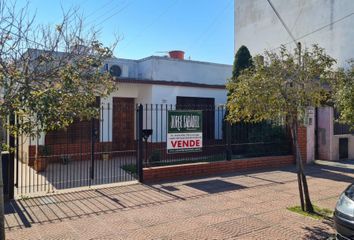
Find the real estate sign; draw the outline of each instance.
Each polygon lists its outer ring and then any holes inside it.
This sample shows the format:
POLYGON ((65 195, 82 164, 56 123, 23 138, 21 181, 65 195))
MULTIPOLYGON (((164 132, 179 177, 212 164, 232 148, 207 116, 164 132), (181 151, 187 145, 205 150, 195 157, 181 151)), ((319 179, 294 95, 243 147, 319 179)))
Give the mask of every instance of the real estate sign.
POLYGON ((168 121, 167 144, 167 152, 170 153, 196 152, 202 150, 203 143, 202 141, 203 137, 202 130, 202 111, 196 111, 172 110, 168 112, 168 121))

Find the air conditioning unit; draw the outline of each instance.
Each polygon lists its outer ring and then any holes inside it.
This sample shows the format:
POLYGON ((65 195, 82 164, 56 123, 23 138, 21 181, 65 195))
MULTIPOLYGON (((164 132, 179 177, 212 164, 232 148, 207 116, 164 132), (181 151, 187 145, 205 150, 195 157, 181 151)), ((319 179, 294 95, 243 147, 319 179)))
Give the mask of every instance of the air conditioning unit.
POLYGON ((129 70, 128 66, 123 64, 112 63, 108 64, 108 63, 104 65, 104 70, 110 73, 112 77, 119 78, 125 78, 129 77, 129 70))

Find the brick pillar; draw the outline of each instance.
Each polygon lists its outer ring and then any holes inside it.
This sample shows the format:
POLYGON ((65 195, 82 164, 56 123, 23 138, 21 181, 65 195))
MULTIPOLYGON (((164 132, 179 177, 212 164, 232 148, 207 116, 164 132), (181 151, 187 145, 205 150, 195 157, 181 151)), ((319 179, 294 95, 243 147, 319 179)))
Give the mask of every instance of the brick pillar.
POLYGON ((302 158, 303 162, 306 163, 307 161, 307 128, 303 126, 302 126, 298 128, 298 140, 300 151, 302 158))
POLYGON ((34 145, 29 145, 28 154, 29 159, 28 164, 30 166, 34 166, 35 157, 36 153, 36 146, 34 145))

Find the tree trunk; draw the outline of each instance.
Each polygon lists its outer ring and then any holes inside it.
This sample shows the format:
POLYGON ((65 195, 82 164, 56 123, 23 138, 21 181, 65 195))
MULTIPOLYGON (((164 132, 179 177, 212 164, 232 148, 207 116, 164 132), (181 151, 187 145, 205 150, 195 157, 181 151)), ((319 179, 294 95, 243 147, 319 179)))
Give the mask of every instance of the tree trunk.
POLYGON ((294 131, 294 127, 292 124, 291 129, 292 139, 294 148, 295 156, 297 171, 298 191, 299 189, 300 202, 302 211, 305 211, 304 196, 303 191, 302 180, 301 169, 299 163, 299 159, 298 157, 296 145, 298 144, 297 141, 297 132, 294 131))
MULTIPOLYGON (((294 126, 292 130, 294 134, 293 139, 295 147, 296 163, 297 161, 298 169, 298 179, 300 174, 303 187, 303 193, 305 202, 305 211, 311 213, 315 212, 314 211, 311 201, 308 188, 307 180, 306 176, 304 172, 304 168, 298 142, 298 125, 296 120, 295 123, 291 126, 294 126)), ((303 198, 303 197, 301 197, 302 193, 302 191, 301 190, 300 196, 300 198, 303 198)))
POLYGON ((2 168, 3 170, 2 161, 2 149, 3 137, 3 133, 2 122, 0 121, 0 162, 0 239, 3 240, 3 239, 5 240, 5 224, 4 217, 5 219, 4 212, 4 190, 3 179, 3 175, 2 168))

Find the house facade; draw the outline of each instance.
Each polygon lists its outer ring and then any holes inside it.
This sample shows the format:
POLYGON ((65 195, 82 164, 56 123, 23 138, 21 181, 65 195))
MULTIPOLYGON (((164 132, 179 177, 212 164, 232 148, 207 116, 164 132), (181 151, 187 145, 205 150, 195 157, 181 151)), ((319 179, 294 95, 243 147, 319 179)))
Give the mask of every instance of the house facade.
MULTIPOLYGON (((103 152, 106 148, 110 151, 129 151, 136 148, 137 106, 141 104, 144 109, 144 129, 151 129, 153 133, 149 139, 149 143, 166 143, 167 129, 166 115, 168 110, 177 110, 184 106, 196 110, 212 106, 213 110, 204 112, 204 126, 208 125, 205 135, 211 139, 222 139, 222 123, 227 94, 225 85, 232 72, 232 65, 220 64, 200 61, 184 60, 182 51, 172 51, 169 56, 152 56, 137 60, 114 58, 105 60, 103 71, 109 71, 117 83, 118 89, 105 99, 99 99, 100 113, 99 119, 94 124, 98 134, 97 138, 98 147, 103 152), (219 111, 215 110, 219 105, 223 109, 219 111)), ((34 150, 36 145, 43 146, 51 146, 54 155, 60 155, 64 152, 71 154, 84 151, 89 151, 91 142, 91 132, 92 126, 89 121, 81 121, 73 124, 65 130, 60 130, 42 134, 39 139, 30 139, 21 149, 22 161, 28 161, 27 156, 34 159, 34 150)))
MULTIPOLYGON (((352 43, 354 40, 354 32, 351 30, 354 23, 353 12, 354 3, 350 0, 294 0, 290 1, 272 0, 274 6, 294 36, 297 41, 301 42, 303 47, 311 47, 314 43, 324 48, 328 54, 336 59, 339 67, 347 67, 348 61, 354 57, 354 47, 352 43)), ((235 35, 234 42, 236 51, 240 46, 245 45, 250 51, 252 55, 260 54, 267 50, 277 50, 281 44, 291 49, 295 48, 294 43, 267 1, 259 0, 235 0, 235 35)), ((337 114, 334 109, 329 107, 313 110, 313 119, 307 122, 315 125, 314 132, 308 127, 308 151, 312 151, 316 158, 325 160, 354 159, 354 136, 347 126, 336 123, 337 114)))
MULTIPOLYGON (((109 70, 118 66, 121 70, 120 76, 117 76, 118 86, 118 91, 113 93, 107 98, 100 102, 106 106, 109 105, 114 107, 114 102, 124 101, 130 104, 142 104, 148 107, 155 106, 168 105, 173 106, 182 104, 187 105, 193 105, 200 104, 217 106, 225 104, 227 92, 225 86, 227 79, 231 76, 232 66, 228 65, 197 61, 186 60, 182 58, 177 58, 172 56, 167 57, 153 56, 138 60, 118 59, 111 59, 106 62, 105 68, 109 70)), ((108 130, 113 128, 107 122, 113 123, 114 114, 106 112, 107 117, 103 120, 107 130, 103 130, 104 135, 108 130), (111 119, 107 119, 109 114, 111 119)), ((149 119, 147 125, 154 127, 159 119, 149 119)), ((104 140, 110 141, 110 139, 105 135, 104 140)))

